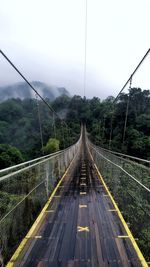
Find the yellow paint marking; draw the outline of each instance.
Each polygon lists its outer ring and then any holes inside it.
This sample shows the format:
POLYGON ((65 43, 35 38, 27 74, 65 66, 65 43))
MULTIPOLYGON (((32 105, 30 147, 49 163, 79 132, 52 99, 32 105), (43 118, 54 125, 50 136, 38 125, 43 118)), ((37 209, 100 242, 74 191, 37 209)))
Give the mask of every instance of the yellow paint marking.
POLYGON ((87 227, 84 227, 78 226, 78 232, 89 232, 89 227, 85 226, 87 227))
POLYGON ((79 208, 87 208, 87 205, 83 205, 81 204, 80 203, 79 208))
MULTIPOLYGON (((100 180, 104 186, 104 187, 110 198, 114 206, 114 207, 117 211, 117 213, 121 221, 128 236, 130 240, 131 241, 134 248, 141 263, 143 267, 148 267, 148 265, 146 261, 137 244, 130 230, 121 213, 116 203, 107 186, 96 165, 94 162, 94 165, 94 166, 96 170, 100 180)), ((93 162, 95 161, 94 160, 90 152, 89 150, 89 152, 91 157, 93 162)))
POLYGON ((35 236, 35 239, 41 239, 43 237, 41 236, 35 236))
POLYGON ((80 192, 80 195, 86 195, 86 192, 80 192))
POLYGON ((39 215, 32 226, 27 234, 24 239, 23 239, 18 247, 12 256, 10 260, 7 264, 6 267, 11 267, 15 264, 14 263, 23 249, 26 244, 28 239, 33 235, 33 233, 41 220, 44 214, 52 200, 60 185, 67 174, 77 154, 76 154, 72 160, 69 166, 62 177, 53 191, 50 197, 43 208, 39 215))
POLYGON ((127 235, 119 235, 116 237, 121 238, 129 238, 129 236, 127 235))

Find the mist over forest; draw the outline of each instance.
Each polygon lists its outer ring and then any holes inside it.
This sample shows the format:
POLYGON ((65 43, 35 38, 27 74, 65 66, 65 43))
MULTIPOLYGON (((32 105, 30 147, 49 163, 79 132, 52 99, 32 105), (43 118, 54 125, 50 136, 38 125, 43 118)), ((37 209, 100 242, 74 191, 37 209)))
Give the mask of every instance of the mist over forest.
MULTIPOLYGON (((97 145, 109 149, 110 127, 113 111, 113 126, 111 146, 112 150, 147 159, 150 159, 150 90, 142 90, 139 88, 132 88, 129 93, 129 107, 126 132, 124 143, 123 140, 123 135, 128 97, 128 95, 124 93, 121 94, 116 104, 113 104, 114 98, 111 96, 102 101, 99 98, 95 97, 88 99, 76 95, 71 97, 69 93, 65 88, 61 88, 61 90, 49 90, 51 97, 47 98, 47 100, 52 107, 67 124, 69 128, 68 130, 63 123, 62 126, 57 116, 55 119, 55 135, 54 132, 54 118, 52 113, 45 105, 42 101, 32 98, 29 90, 25 93, 23 89, 25 85, 21 84, 23 99, 17 98, 8 99, 0 103, 0 148, 1 168, 13 165, 19 162, 16 160, 8 160, 8 156, 6 151, 6 161, 4 157, 5 146, 12 146, 19 150, 21 157, 19 161, 31 159, 42 155, 39 120, 38 113, 38 106, 39 104, 43 141, 45 147, 50 137, 59 140, 59 149, 67 147, 75 142, 78 138, 80 134, 80 127, 81 123, 85 123, 89 134, 89 138, 97 145), (59 96, 55 97, 59 92, 59 96)), ((44 86, 41 82, 40 85, 44 86)))

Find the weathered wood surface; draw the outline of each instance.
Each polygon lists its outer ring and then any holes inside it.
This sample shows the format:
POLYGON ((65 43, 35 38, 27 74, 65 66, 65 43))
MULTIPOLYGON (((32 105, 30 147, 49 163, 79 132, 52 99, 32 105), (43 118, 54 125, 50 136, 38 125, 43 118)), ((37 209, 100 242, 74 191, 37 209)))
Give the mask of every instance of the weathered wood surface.
POLYGON ((141 266, 137 258, 136 254, 128 237, 121 238, 117 236, 125 236, 127 235, 123 228, 111 201, 99 179, 93 166, 87 155, 85 148, 83 148, 83 151, 74 164, 66 177, 57 191, 47 210, 40 226, 28 241, 16 262, 15 261, 14 266, 35 267, 33 266, 44 267, 53 267, 57 266, 68 267, 74 267, 78 266, 82 267, 86 266, 93 267, 105 267, 110 266, 112 267, 141 266))

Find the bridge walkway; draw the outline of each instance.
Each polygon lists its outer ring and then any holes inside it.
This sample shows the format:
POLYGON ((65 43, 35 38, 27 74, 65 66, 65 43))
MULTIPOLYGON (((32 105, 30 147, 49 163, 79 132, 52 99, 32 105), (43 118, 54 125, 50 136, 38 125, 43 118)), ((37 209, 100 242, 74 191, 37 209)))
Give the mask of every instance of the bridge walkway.
POLYGON ((7 266, 23 267, 57 267, 74 267, 78 266, 82 267, 86 266, 93 267, 105 267, 109 266, 114 267, 133 266, 137 267, 142 265, 139 259, 131 241, 128 236, 113 204, 100 178, 87 150, 85 143, 83 143, 81 152, 76 156, 64 178, 57 187, 50 202, 43 214, 38 224, 33 225, 32 229, 23 241, 7 266))

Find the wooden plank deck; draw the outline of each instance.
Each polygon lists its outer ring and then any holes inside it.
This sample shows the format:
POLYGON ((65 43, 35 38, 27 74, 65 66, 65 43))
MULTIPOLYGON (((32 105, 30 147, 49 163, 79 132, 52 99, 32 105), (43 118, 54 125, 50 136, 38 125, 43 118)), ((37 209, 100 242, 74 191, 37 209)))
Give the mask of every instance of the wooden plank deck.
POLYGON ((110 267, 142 266, 122 225, 119 219, 111 201, 97 175, 94 167, 88 157, 84 147, 82 153, 78 158, 77 161, 74 165, 73 170, 69 172, 67 176, 63 181, 61 185, 58 189, 53 199, 45 213, 44 217, 40 225, 29 239, 14 265, 16 267, 35 267, 33 266, 42 267, 62 267, 82 267, 86 266, 93 267, 103 267, 112 266, 110 267))

